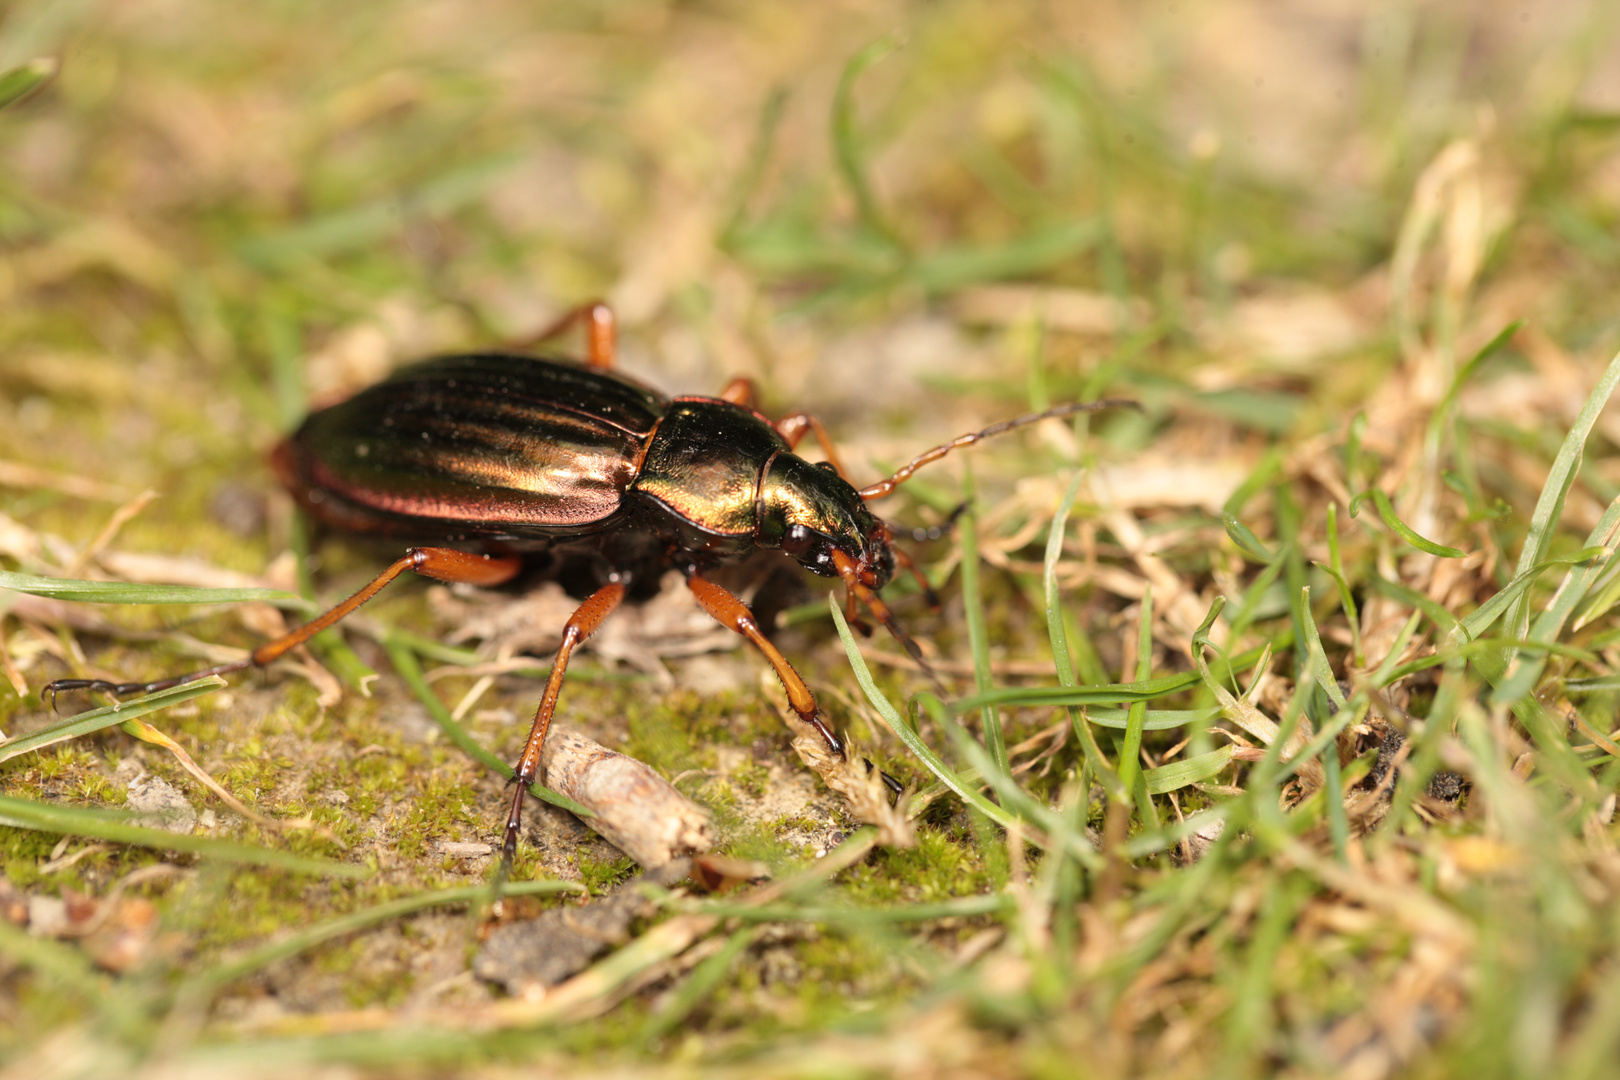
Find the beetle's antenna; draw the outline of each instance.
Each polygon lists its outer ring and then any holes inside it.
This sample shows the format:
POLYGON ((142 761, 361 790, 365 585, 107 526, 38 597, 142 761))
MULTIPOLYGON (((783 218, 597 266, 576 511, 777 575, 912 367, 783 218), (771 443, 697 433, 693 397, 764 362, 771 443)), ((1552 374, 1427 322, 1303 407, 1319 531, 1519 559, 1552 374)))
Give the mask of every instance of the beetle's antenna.
POLYGON ((1038 413, 1029 414, 995 424, 978 432, 966 434, 922 453, 889 477, 859 490, 861 498, 868 501, 885 497, 909 479, 918 469, 941 458, 954 449, 969 446, 986 439, 1047 419, 1058 418, 1115 407, 1141 408, 1139 403, 1126 399, 1108 399, 1094 402, 1069 403, 1038 413))

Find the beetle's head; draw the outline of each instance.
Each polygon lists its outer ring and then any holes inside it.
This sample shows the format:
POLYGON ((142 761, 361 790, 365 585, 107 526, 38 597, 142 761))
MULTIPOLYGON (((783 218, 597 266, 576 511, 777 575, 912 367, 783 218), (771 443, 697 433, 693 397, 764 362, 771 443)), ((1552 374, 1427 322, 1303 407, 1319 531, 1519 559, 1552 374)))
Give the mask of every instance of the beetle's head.
POLYGON ((791 453, 777 453, 762 475, 759 496, 761 511, 757 538, 761 546, 777 547, 818 575, 852 579, 868 590, 881 589, 893 576, 895 561, 890 530, 870 512, 858 492, 828 463, 813 464, 791 453))
POLYGON ((858 626, 856 603, 863 604, 896 638, 925 671, 929 670, 919 647, 895 621, 889 609, 876 592, 891 580, 898 562, 911 563, 894 546, 890 527, 867 510, 863 496, 828 463, 811 464, 791 453, 777 453, 762 473, 758 496, 759 505, 757 541, 762 547, 778 547, 816 574, 841 578, 846 588, 848 617, 858 626))

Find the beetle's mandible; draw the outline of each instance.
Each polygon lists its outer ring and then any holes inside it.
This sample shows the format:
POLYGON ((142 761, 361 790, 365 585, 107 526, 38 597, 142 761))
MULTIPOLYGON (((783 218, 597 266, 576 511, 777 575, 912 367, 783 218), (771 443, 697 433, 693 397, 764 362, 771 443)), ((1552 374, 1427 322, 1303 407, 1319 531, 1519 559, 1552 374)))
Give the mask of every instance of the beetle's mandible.
POLYGON ((632 582, 675 567, 707 613, 754 644, 780 677, 794 712, 841 757, 844 744, 823 720, 809 687, 764 634, 746 604, 706 575, 759 549, 780 550, 816 574, 842 579, 850 609, 861 604, 919 658, 916 647, 897 626, 877 593, 908 560, 894 545, 891 530, 865 504, 889 494, 921 467, 955 449, 1035 421, 1132 402, 1075 403, 1007 421, 932 448, 886 479, 859 490, 848 480, 819 421, 802 412, 772 422, 755 408, 752 384, 736 379, 717 397, 669 397, 614 371, 615 323, 607 306, 586 304, 532 340, 538 343, 581 321, 588 340, 586 364, 505 352, 448 356, 407 366, 376 385, 310 415, 270 456, 279 480, 313 518, 343 531, 419 543, 356 593, 304 626, 257 648, 244 660, 156 682, 122 683, 81 679, 57 680, 44 689, 53 696, 61 691, 152 692, 214 674, 267 665, 348 615, 406 570, 447 582, 498 585, 516 576, 527 553, 558 549, 588 553, 600 570, 599 585, 570 617, 515 773, 515 790, 504 831, 504 860, 515 852, 525 791, 539 777, 545 741, 571 654, 624 599, 632 582), (793 451, 812 432, 829 460, 814 465, 793 451))

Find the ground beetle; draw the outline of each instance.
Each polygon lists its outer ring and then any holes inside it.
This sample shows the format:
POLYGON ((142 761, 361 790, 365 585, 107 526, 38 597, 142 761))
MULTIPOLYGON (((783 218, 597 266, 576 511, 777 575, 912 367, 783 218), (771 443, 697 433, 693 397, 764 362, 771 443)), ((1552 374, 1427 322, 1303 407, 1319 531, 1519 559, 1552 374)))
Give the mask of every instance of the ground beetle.
POLYGON ((857 601, 921 659, 877 594, 899 566, 911 568, 887 524, 872 515, 865 503, 890 494, 919 468, 955 449, 1039 420, 1130 403, 1111 401, 1070 404, 998 424, 926 451, 888 478, 859 490, 846 479, 824 427, 810 414, 797 413, 772 422, 756 409, 752 383, 736 379, 717 397, 668 397, 612 370, 616 335, 612 311, 600 303, 583 306, 531 341, 536 344, 581 321, 588 340, 587 364, 502 352, 449 356, 416 363, 347 399, 315 412, 271 454, 280 482, 316 520, 348 532, 420 543, 356 593, 311 622, 255 649, 247 659, 152 683, 56 680, 45 691, 152 692, 211 675, 268 664, 342 619, 405 571, 445 581, 494 586, 516 577, 527 554, 545 550, 587 553, 599 569, 597 587, 569 619, 517 770, 502 852, 508 863, 515 851, 524 793, 538 775, 546 736, 571 654, 625 598, 632 581, 655 581, 666 567, 681 570, 699 604, 718 621, 750 640, 774 668, 796 713, 842 758, 843 742, 821 719, 813 694, 765 635, 747 606, 706 573, 762 549, 782 550, 814 573, 843 580, 852 615, 857 601), (792 451, 807 433, 815 434, 829 460, 812 464, 792 451))

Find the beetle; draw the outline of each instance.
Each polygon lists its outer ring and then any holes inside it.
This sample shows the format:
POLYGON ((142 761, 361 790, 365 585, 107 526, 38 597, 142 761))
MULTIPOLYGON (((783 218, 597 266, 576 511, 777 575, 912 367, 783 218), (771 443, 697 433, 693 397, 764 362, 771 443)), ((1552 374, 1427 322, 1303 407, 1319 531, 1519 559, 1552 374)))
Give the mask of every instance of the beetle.
POLYGON ((443 581, 494 587, 514 579, 529 554, 542 551, 583 553, 597 566, 598 585, 569 618, 516 770, 502 848, 506 864, 515 853, 525 792, 539 775, 546 736, 572 652, 624 601, 633 583, 658 580, 665 568, 679 569, 698 603, 716 620, 749 640, 773 667, 798 718, 819 733, 832 755, 844 757, 844 743, 822 718, 812 692, 740 599, 708 576, 712 570, 763 549, 781 551, 815 574, 841 579, 852 615, 858 601, 921 661, 921 655, 878 595, 900 566, 922 577, 894 541, 893 530, 865 505, 890 494, 921 468, 951 451, 1039 420, 1135 403, 1110 400, 1069 404, 1000 423, 925 451, 885 480, 858 489, 848 480, 824 427, 808 412, 771 421, 756 408, 752 383, 734 379, 718 397, 667 396, 613 369, 617 334, 611 309, 599 302, 580 307, 528 342, 537 344, 579 322, 586 328, 586 363, 506 351, 447 356, 417 362, 342 401, 317 410, 271 452, 272 468, 298 504, 315 519, 340 531, 418 543, 358 591, 308 623, 254 649, 246 659, 163 680, 135 684, 88 679, 56 680, 45 691, 153 692, 208 676, 267 665, 341 620, 406 571, 443 581), (828 460, 814 464, 794 452, 806 434, 814 434, 828 460))

